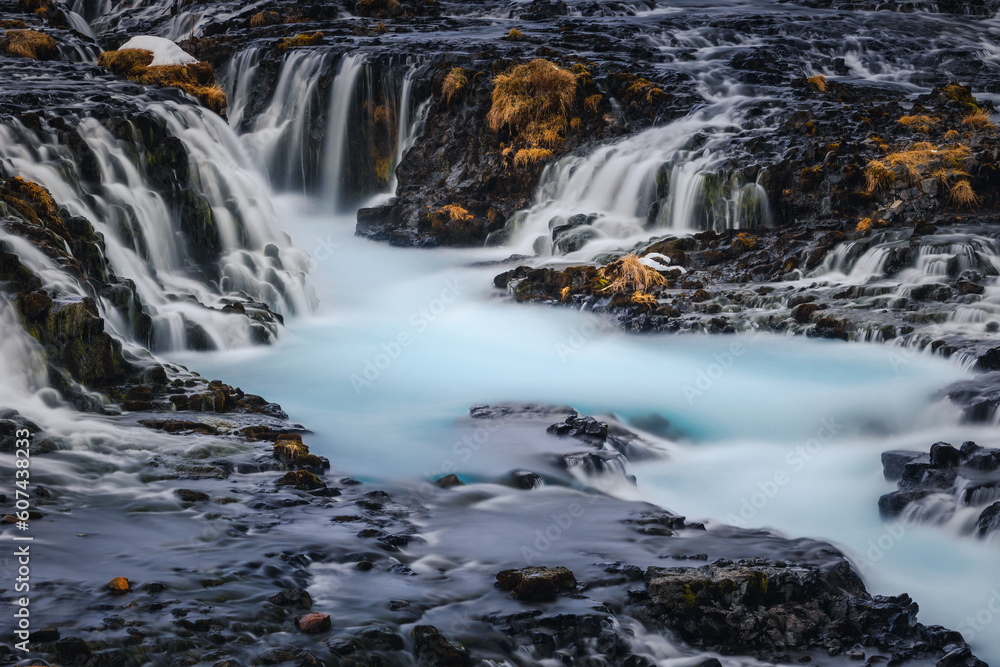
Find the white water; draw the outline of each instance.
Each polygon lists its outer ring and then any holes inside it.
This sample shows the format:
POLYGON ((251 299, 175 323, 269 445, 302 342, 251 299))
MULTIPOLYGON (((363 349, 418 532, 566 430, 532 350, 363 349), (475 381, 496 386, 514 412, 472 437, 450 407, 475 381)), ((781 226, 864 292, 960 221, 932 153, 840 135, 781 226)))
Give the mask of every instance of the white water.
MULTIPOLYGON (((170 133, 183 141, 188 153, 192 180, 209 203, 222 246, 222 286, 203 279, 192 268, 187 245, 179 231, 178 216, 152 187, 142 166, 144 157, 135 162, 130 148, 93 119, 81 120, 79 133, 97 160, 99 190, 85 193, 73 165, 74 157, 55 135, 41 139, 14 120, 0 127, 0 160, 6 170, 47 187, 57 203, 75 215, 85 216, 106 239, 108 259, 117 275, 134 280, 139 294, 153 317, 156 348, 180 349, 185 347, 185 321, 201 325, 217 348, 245 345, 250 337, 246 320, 217 311, 228 299, 243 297, 267 303, 276 312, 288 314, 307 310, 310 306, 305 280, 307 256, 291 247, 278 229, 266 186, 251 167, 242 143, 220 118, 199 108, 171 103, 150 103, 147 110, 167 123, 170 133), (269 243, 278 248, 278 260, 263 253, 269 243)), ((65 283, 49 270, 46 286, 58 296, 66 293, 65 283)), ((117 334, 127 337, 127 328, 117 334)), ((105 316, 113 309, 103 307, 105 316)))

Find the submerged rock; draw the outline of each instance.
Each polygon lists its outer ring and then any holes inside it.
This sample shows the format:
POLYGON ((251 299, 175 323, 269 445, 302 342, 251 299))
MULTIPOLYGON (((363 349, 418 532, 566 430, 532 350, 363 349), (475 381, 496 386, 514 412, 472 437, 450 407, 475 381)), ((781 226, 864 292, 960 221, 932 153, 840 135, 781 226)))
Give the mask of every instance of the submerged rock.
POLYGON ((500 571, 496 576, 497 583, 501 589, 511 592, 512 596, 516 599, 527 602, 536 601, 552 601, 562 592, 571 591, 576 585, 576 580, 571 571, 564 567, 529 567, 518 569, 500 571))

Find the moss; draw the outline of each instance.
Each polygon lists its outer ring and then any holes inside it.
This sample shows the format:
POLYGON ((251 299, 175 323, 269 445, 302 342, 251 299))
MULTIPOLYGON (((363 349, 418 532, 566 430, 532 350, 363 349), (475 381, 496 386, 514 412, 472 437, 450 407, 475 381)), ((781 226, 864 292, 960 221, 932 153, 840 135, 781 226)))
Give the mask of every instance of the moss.
POLYGON ((516 42, 517 41, 521 41, 525 39, 523 34, 517 29, 513 27, 505 38, 508 41, 516 42))
POLYGON ((822 165, 815 165, 815 166, 803 168, 800 173, 800 179, 803 191, 811 191, 822 181, 824 173, 824 169, 822 165))
POLYGON ((0 39, 0 49, 11 55, 38 60, 52 60, 57 58, 59 54, 57 42, 51 36, 37 30, 7 30, 0 39))
POLYGON ((828 87, 825 76, 821 75, 815 75, 807 79, 807 83, 815 90, 819 92, 826 92, 828 87))
POLYGON ((27 29, 28 25, 24 21, 18 20, 0 20, 0 29, 6 30, 15 29, 27 29))
POLYGON ((0 181, 0 201, 14 209, 25 219, 36 225, 42 224, 42 218, 52 220, 57 218, 58 207, 48 191, 35 183, 19 177, 14 177, 0 181))
POLYGON ((205 62, 198 62, 186 65, 151 66, 153 55, 150 51, 133 49, 104 52, 99 56, 98 64, 116 74, 145 85, 154 85, 179 88, 196 98, 204 106, 220 115, 225 115, 227 100, 224 91, 216 84, 214 70, 210 64, 205 62))
POLYGON ((949 100, 957 103, 965 108, 967 112, 974 113, 981 111, 978 102, 972 94, 970 87, 961 85, 953 82, 941 89, 942 94, 949 100))

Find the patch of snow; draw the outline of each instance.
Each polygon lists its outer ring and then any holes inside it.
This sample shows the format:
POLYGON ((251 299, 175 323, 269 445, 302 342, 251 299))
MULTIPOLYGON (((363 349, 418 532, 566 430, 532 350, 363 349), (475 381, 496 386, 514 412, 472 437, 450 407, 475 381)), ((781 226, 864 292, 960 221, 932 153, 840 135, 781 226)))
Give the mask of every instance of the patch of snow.
POLYGON ((154 56, 151 66, 178 65, 185 65, 199 61, 170 40, 160 37, 144 35, 134 37, 120 47, 120 50, 137 49, 151 51, 154 56))

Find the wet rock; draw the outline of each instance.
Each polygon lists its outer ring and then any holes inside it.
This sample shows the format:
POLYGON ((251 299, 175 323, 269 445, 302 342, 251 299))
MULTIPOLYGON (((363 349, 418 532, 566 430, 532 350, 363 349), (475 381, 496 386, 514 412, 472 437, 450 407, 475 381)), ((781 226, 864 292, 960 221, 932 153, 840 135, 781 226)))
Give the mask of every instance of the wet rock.
POLYGON ((930 453, 930 460, 932 465, 938 467, 953 467, 960 463, 961 456, 959 450, 947 443, 940 442, 931 446, 930 453))
POLYGON ((977 536, 984 537, 1000 529, 1000 502, 995 502, 983 511, 978 520, 976 526, 977 536))
POLYGON ((454 645, 445 638, 436 627, 428 625, 419 625, 413 628, 412 634, 414 642, 414 650, 418 659, 435 667, 471 667, 472 661, 467 651, 454 645))
POLYGON ((922 625, 915 623, 916 605, 906 596, 892 597, 870 596, 857 576, 845 561, 823 568, 756 559, 747 559, 737 563, 722 561, 696 568, 648 568, 646 575, 646 587, 649 594, 645 607, 651 618, 696 646, 772 659, 792 650, 825 649, 832 657, 866 645, 893 651, 923 645, 939 658, 945 656, 944 637, 938 637, 936 645, 929 646, 929 637, 922 625))
POLYGON ((295 618, 295 625, 302 631, 308 633, 315 633, 328 631, 332 627, 330 615, 316 612, 312 612, 295 618))
POLYGON ((326 645, 334 654, 341 655, 350 655, 362 650, 364 650, 364 645, 356 639, 352 638, 337 638, 326 641, 326 645))
POLYGON ((791 314, 794 320, 801 324, 807 324, 811 322, 814 313, 824 308, 822 305, 814 303, 802 303, 792 309, 791 314))
POLYGON ((131 585, 127 578, 121 577, 115 577, 108 583, 108 588, 111 593, 117 595, 123 595, 132 591, 131 585))
POLYGON ((175 489, 174 493, 184 502, 189 502, 193 503, 198 502, 202 502, 210 500, 210 496, 206 493, 188 489, 175 489))
POLYGON ((358 635, 368 650, 397 651, 404 649, 404 641, 402 637, 385 627, 376 627, 363 631, 358 635))
POLYGON ((299 490, 312 491, 326 487, 325 483, 314 474, 305 470, 289 471, 276 482, 276 486, 290 486, 299 490))
POLYGON ((560 593, 574 589, 576 585, 576 580, 572 572, 564 567, 529 567, 517 569, 503 570, 496 575, 497 583, 502 590, 509 591, 515 599, 528 602, 535 601, 553 601, 560 593))
POLYGON ((458 477, 458 476, 452 473, 435 480, 435 485, 442 489, 446 489, 464 485, 464 484, 458 477))
POLYGON ((31 633, 28 638, 31 643, 49 643, 54 642, 60 639, 60 635, 59 630, 51 626, 45 626, 31 633))
POLYGON ((313 602, 311 597, 307 591, 297 588, 284 590, 267 599, 271 603, 280 606, 295 607, 311 609, 313 602))
POLYGON ((511 478, 515 487, 526 490, 530 490, 542 486, 544 482, 540 476, 536 473, 528 471, 512 471, 511 478))
POLYGON ((55 653, 58 659, 66 663, 75 664, 85 663, 92 655, 92 651, 85 641, 76 637, 66 637, 55 642, 55 653))

